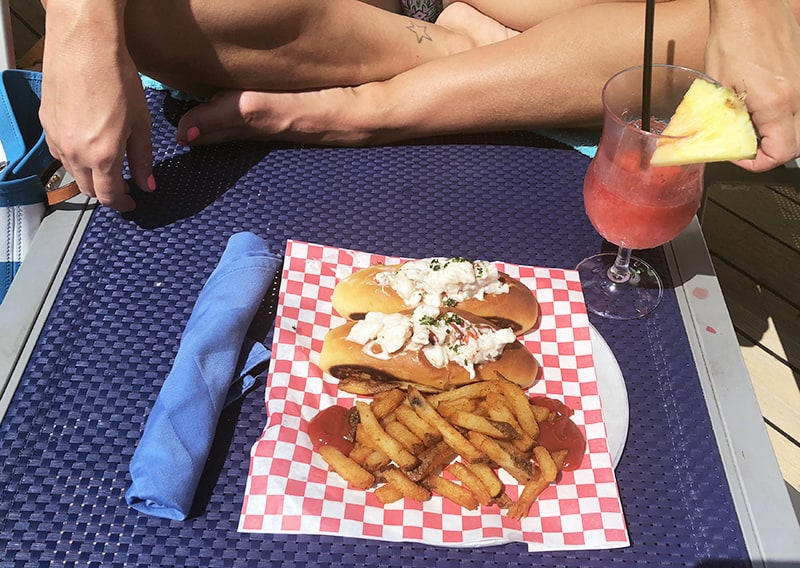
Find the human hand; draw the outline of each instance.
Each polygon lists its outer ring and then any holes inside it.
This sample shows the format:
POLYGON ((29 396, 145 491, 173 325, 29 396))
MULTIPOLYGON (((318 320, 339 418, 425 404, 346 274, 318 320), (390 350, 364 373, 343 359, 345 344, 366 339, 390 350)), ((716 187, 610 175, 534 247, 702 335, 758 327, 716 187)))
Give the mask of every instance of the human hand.
POLYGON ((711 24, 706 54, 706 72, 720 82, 745 95, 745 101, 760 139, 757 155, 752 159, 734 162, 748 171, 761 172, 772 169, 800 156, 800 28, 795 17, 783 1, 766 2, 740 3, 736 8, 727 5, 715 10, 712 1, 711 24))
POLYGON ((46 32, 40 117, 51 153, 75 179, 82 193, 95 197, 103 204, 121 211, 129 211, 135 208, 135 203, 128 193, 128 187, 122 177, 123 164, 126 153, 132 178, 139 187, 146 191, 155 190, 155 181, 152 175, 152 148, 150 136, 150 115, 137 69, 125 45, 121 12, 114 11, 120 22, 110 21, 101 9, 114 2, 88 0, 95 11, 83 10, 80 14, 66 13, 71 7, 49 0, 47 22, 59 22, 48 26, 46 32), (91 18, 105 17, 102 26, 91 18))

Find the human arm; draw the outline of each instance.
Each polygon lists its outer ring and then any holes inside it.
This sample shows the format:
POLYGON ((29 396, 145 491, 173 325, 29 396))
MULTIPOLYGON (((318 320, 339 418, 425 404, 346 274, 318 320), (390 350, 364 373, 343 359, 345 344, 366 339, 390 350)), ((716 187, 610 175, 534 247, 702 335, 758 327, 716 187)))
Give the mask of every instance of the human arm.
POLYGON ((124 156, 126 152, 133 181, 144 190, 155 190, 155 182, 152 176, 152 149, 150 137, 150 116, 138 72, 127 50, 124 26, 125 0, 49 0, 47 10, 42 95, 40 116, 51 152, 73 176, 84 194, 97 197, 101 203, 122 211, 133 210, 135 204, 122 177, 124 156))
POLYGON ((755 159, 735 162, 745 169, 756 172, 769 170, 800 155, 800 25, 786 0, 710 0, 710 26, 706 56, 706 71, 713 78, 745 95, 745 100, 760 138, 759 148, 755 159))

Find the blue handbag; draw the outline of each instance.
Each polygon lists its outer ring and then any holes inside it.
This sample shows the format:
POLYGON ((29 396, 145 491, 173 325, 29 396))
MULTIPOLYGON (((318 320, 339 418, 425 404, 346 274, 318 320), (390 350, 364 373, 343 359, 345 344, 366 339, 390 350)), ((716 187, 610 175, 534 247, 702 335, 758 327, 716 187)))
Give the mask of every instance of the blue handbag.
POLYGON ((42 74, 37 72, 11 69, 0 72, 0 303, 5 296, 25 256, 47 210, 47 206, 59 203, 78 194, 78 187, 57 161, 50 154, 38 115, 40 104, 42 74))

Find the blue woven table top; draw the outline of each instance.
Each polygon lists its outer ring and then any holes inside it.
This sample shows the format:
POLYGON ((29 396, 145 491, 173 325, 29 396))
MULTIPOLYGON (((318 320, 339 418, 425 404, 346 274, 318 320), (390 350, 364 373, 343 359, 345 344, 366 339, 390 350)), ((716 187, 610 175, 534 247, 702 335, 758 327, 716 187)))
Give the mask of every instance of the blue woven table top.
MULTIPOLYGON (((126 218, 104 208, 96 210, 0 431, 0 566, 229 566, 260 565, 378 566, 529 565, 554 566, 695 566, 748 565, 747 556, 674 293, 668 292, 661 307, 651 316, 634 322, 593 321, 618 358, 627 384, 631 413, 627 447, 616 473, 633 546, 614 550, 530 554, 522 543, 465 550, 331 537, 241 534, 236 531, 252 445, 266 422, 262 387, 224 415, 191 520, 181 523, 142 515, 125 506, 124 493, 129 484, 128 465, 145 420, 171 365, 194 302, 232 233, 247 229, 263 237, 279 252, 288 238, 399 256, 458 255, 532 265, 571 268, 604 245, 582 212, 581 187, 588 159, 573 150, 531 134, 507 133, 367 149, 327 149, 244 143, 188 150, 173 144, 174 122, 185 107, 162 93, 150 92, 159 190, 153 195, 138 195, 139 209, 126 218)), ((263 340, 271 321, 275 297, 269 296, 251 331, 263 340)), ((658 249, 645 255, 666 275, 662 256, 658 249)))

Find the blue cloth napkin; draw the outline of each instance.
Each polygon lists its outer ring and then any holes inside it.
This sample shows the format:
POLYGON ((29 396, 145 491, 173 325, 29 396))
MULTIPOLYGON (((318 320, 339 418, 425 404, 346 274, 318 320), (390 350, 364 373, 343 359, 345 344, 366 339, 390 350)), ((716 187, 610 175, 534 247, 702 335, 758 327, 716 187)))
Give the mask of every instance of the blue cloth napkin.
POLYGON ((205 467, 223 407, 248 390, 256 380, 249 373, 269 359, 271 353, 263 344, 248 340, 245 335, 282 262, 282 258, 271 253, 264 240, 251 233, 243 232, 232 235, 218 264, 201 291, 183 334, 173 366, 163 385, 149 416, 141 439, 134 453, 130 466, 132 482, 126 494, 126 501, 133 508, 144 513, 175 520, 185 520, 189 515, 200 478, 205 467))

